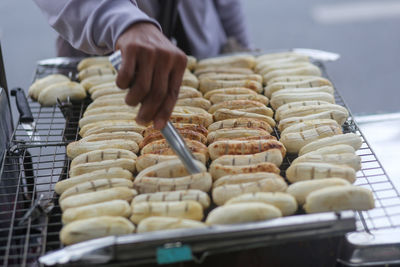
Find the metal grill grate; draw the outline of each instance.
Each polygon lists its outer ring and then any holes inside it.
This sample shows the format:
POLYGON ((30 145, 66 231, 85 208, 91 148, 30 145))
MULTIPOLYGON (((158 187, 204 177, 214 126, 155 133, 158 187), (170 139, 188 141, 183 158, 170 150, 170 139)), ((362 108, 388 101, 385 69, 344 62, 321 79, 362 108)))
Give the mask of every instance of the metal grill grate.
MULTIPOLYGON (((61 226, 61 213, 58 203, 58 198, 53 194, 54 185, 58 180, 66 178, 70 162, 65 153, 65 146, 70 142, 78 139, 78 122, 89 101, 73 105, 65 109, 57 107, 42 107, 37 103, 29 102, 36 122, 36 135, 40 137, 41 142, 29 140, 23 128, 18 124, 14 134, 14 141, 7 154, 5 163, 0 170, 2 183, 8 184, 6 193, 0 192, 0 198, 8 200, 0 204, 0 263, 4 266, 29 266, 36 263, 37 258, 49 251, 57 249, 61 247, 58 236, 61 226), (19 225, 25 215, 41 196, 46 203, 55 204, 48 216, 40 216, 36 219, 28 218, 23 225, 19 225)), ((358 174, 357 185, 369 188, 374 192, 377 207, 373 210, 359 213, 356 228, 360 231, 372 231, 400 227, 400 196, 385 172, 366 141, 364 140, 363 146, 358 152, 362 159, 362 169, 358 174)), ((38 78, 53 73, 63 73, 74 79, 76 75, 75 66, 39 66, 34 77, 38 78)), ((344 127, 345 132, 356 132, 363 137, 351 117, 344 127)), ((293 158, 287 157, 282 165, 283 171, 287 168, 293 158)), ((336 100, 338 104, 345 106, 342 98, 336 92, 336 100)), ((325 71, 324 65, 320 64, 321 69, 325 71)), ((279 137, 279 132, 275 131, 279 137)))

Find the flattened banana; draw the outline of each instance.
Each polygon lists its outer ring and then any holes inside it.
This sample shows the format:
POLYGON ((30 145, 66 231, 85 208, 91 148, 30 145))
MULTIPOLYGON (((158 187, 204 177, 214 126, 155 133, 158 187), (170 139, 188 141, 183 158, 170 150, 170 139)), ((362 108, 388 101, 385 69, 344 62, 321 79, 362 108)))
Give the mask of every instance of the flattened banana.
POLYGON ((255 193, 249 193, 237 196, 231 199, 224 204, 229 205, 237 203, 263 203, 272 205, 276 207, 281 211, 283 216, 293 215, 297 210, 297 203, 295 198, 291 195, 287 193, 279 192, 257 192, 255 193))
POLYGON ((206 220, 206 224, 210 225, 227 224, 231 224, 251 222, 262 221, 275 218, 281 217, 282 215, 281 211, 277 208, 275 206, 263 203, 234 203, 236 204, 227 205, 216 208, 209 213, 206 220))
POLYGON ((98 217, 79 220, 70 223, 62 228, 60 232, 60 241, 65 245, 69 245, 97 238, 116 235, 116 236, 129 234, 134 232, 135 226, 127 219, 123 217, 103 216, 98 217))
POLYGON ((375 207, 373 194, 369 189, 358 186, 347 185, 349 186, 341 186, 329 187, 321 189, 314 191, 307 196, 306 200, 306 204, 304 206, 306 212, 309 213, 325 212, 330 211, 353 210, 359 211, 372 209, 375 207))
POLYGON ((341 178, 345 179, 351 183, 354 183, 356 179, 356 173, 354 169, 350 167, 343 165, 339 165, 327 163, 311 162, 300 162, 294 165, 292 164, 286 171, 286 178, 292 183, 300 181, 318 179, 329 178, 334 177, 341 178))
POLYGON ((286 148, 288 153, 297 154, 301 148, 310 143, 316 140, 336 135, 342 134, 342 130, 341 127, 324 125, 312 129, 299 132, 289 133, 282 134, 280 140, 286 148))
POLYGON ((307 196, 313 191, 327 187, 334 186, 341 186, 350 185, 350 183, 346 180, 342 178, 330 178, 328 179, 322 179, 312 180, 300 181, 292 184, 288 187, 286 192, 290 194, 295 197, 299 205, 303 205, 305 202, 307 196))
POLYGON ((193 201, 178 201, 174 202, 150 202, 132 203, 132 214, 130 220, 136 224, 140 223, 140 221, 146 218, 154 216, 160 216, 173 217, 200 221, 203 217, 203 209, 201 205, 197 202, 193 201))
POLYGON ((345 134, 337 135, 330 137, 328 137, 318 140, 312 142, 303 147, 299 152, 299 156, 303 155, 309 152, 314 151, 320 148, 334 145, 345 144, 352 146, 355 150, 357 150, 361 147, 362 143, 362 139, 357 134, 353 133, 347 133, 345 134))
POLYGON ((204 228, 208 226, 202 222, 197 221, 188 219, 177 218, 171 217, 156 216, 152 216, 144 219, 139 222, 137 229, 137 233, 141 233, 157 231, 163 230, 178 229, 189 229, 204 228))

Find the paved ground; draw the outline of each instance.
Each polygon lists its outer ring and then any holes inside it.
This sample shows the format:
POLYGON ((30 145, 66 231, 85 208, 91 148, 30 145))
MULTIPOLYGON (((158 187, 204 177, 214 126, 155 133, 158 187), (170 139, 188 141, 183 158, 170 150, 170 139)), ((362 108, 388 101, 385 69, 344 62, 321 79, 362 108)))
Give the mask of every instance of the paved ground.
MULTIPOLYGON (((329 73, 337 88, 342 94, 353 112, 359 114, 367 114, 385 112, 400 112, 400 92, 398 82, 400 66, 400 5, 398 1, 370 0, 305 0, 301 1, 295 0, 266 1, 254 0, 243 1, 249 27, 255 47, 266 50, 273 49, 298 47, 320 49, 339 53, 343 56, 339 61, 327 64, 329 73)), ((0 36, 5 56, 6 70, 10 87, 21 86, 26 89, 31 82, 36 60, 55 56, 54 41, 56 34, 49 26, 32 0, 0 0, 0 36)), ((377 132, 368 129, 367 139, 375 140, 377 132)), ((379 128, 379 135, 389 135, 389 128, 379 128)))

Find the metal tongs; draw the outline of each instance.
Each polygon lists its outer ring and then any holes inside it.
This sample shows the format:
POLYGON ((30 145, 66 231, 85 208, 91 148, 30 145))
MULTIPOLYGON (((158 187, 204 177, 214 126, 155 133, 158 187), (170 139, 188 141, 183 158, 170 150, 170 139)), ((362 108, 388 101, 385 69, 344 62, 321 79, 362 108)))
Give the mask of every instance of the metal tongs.
MULTIPOLYGON (((180 159, 189 173, 193 174, 201 172, 199 168, 195 163, 194 158, 191 152, 187 147, 185 142, 173 125, 169 120, 165 127, 160 130, 162 134, 167 141, 170 146, 180 159)), ((109 56, 109 60, 116 70, 118 71, 122 61, 120 49, 109 56)))

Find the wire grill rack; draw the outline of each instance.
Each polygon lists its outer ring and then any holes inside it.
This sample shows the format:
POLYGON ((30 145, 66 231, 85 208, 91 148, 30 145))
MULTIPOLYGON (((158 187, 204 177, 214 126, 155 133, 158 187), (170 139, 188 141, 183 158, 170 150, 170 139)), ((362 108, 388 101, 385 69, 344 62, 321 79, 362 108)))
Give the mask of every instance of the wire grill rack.
MULTIPOLYGON (((58 203, 58 198, 54 194, 54 186, 57 181, 66 178, 69 168, 70 160, 66 157, 65 148, 68 143, 78 139, 78 122, 89 101, 89 100, 68 106, 41 107, 38 103, 29 101, 36 124, 36 136, 40 136, 41 142, 30 140, 22 126, 18 124, 13 137, 14 142, 10 145, 0 170, 0 180, 2 184, 6 184, 7 190, 0 191, 0 198, 7 200, 0 203, 0 263, 4 266, 38 266, 37 259, 49 251, 61 248, 58 235, 61 228, 61 213, 58 203), (34 205, 38 205, 43 213, 36 215, 26 216, 27 212, 31 212, 34 205), (42 216, 47 212, 47 216, 42 216)), ((362 170, 358 172, 356 184, 373 190, 375 198, 376 208, 370 211, 358 213, 357 230, 369 232, 400 227, 400 195, 387 175, 352 118, 350 117, 344 127, 344 132, 357 132, 364 140, 362 147, 358 152, 362 160, 362 170)), ((63 65, 54 66, 38 65, 35 75, 35 79, 53 73, 62 73, 74 79, 76 75, 75 66, 63 65)), ((282 165, 283 171, 287 168, 293 158, 287 157, 282 165)), ((346 106, 340 95, 336 93, 336 102, 341 105, 346 106)), ((319 65, 327 77, 324 65, 319 65)), ((275 130, 278 137, 279 132, 275 130)))

